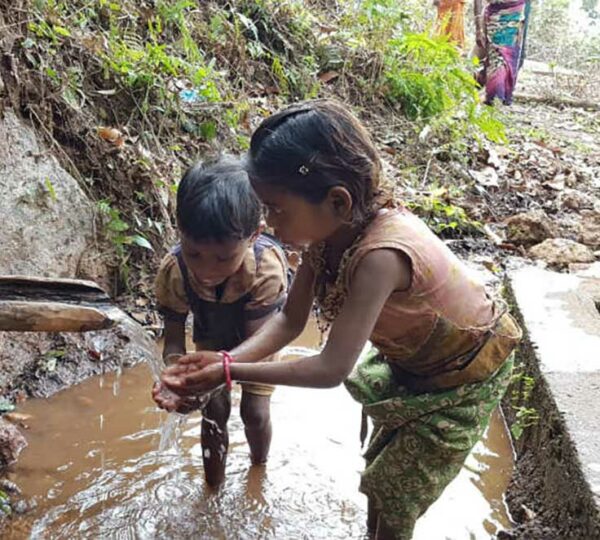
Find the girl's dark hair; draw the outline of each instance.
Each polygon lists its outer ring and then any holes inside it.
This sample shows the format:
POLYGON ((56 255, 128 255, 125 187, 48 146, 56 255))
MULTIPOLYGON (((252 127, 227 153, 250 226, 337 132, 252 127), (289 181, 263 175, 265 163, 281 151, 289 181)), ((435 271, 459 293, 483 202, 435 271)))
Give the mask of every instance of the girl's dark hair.
POLYGON ((177 221, 180 231, 195 241, 215 241, 220 242, 232 239, 245 239, 251 237, 259 227, 261 216, 261 203, 252 188, 247 174, 239 160, 229 156, 225 156, 210 162, 197 163, 188 169, 179 185, 177 193, 177 221))
POLYGON ((265 183, 288 190, 314 203, 321 202, 332 187, 341 186, 348 190, 353 199, 353 220, 360 223, 368 219, 373 214, 375 198, 382 174, 382 165, 371 137, 357 119, 340 103, 330 100, 316 100, 294 105, 264 120, 252 136, 246 167, 253 183, 265 183))

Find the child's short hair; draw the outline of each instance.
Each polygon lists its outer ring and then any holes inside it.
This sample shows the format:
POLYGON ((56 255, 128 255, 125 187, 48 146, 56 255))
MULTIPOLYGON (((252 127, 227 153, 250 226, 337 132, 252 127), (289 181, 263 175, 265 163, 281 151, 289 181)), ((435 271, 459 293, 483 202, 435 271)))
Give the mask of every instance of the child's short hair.
POLYGON ((381 179, 382 165, 371 137, 357 119, 348 111, 348 107, 331 100, 316 100, 294 105, 264 120, 252 136, 249 154, 246 165, 252 182, 271 184, 289 190, 313 203, 321 202, 333 186, 344 186, 353 198, 353 218, 355 222, 363 222, 372 215, 375 195, 381 179))
POLYGON ((245 239, 251 237, 260 226, 261 212, 261 204, 250 183, 247 173, 239 160, 229 156, 224 156, 212 161, 197 163, 188 169, 179 185, 177 193, 177 209, 176 213, 178 226, 181 232, 196 242, 215 241, 220 242, 232 239, 245 239))

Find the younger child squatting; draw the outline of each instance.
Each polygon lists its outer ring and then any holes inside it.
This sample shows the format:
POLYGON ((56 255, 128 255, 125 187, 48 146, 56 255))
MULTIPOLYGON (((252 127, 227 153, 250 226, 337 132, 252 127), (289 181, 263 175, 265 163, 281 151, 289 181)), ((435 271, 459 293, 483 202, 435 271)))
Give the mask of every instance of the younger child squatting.
POLYGON ((374 427, 365 456, 366 464, 359 489, 368 496, 369 528, 379 540, 411 538, 416 519, 438 498, 447 484, 456 476, 474 444, 480 439, 509 382, 513 363, 511 352, 522 334, 501 300, 490 297, 484 288, 450 250, 421 220, 399 205, 394 207, 379 190, 383 167, 368 132, 342 104, 324 100, 294 105, 264 120, 252 137, 247 166, 252 184, 267 210, 267 221, 282 242, 306 249, 284 308, 255 333, 224 356, 207 350, 187 355, 163 372, 162 383, 183 398, 212 390, 230 379, 266 384, 323 388, 344 383, 352 396, 362 404, 374 427), (321 325, 330 326, 327 342, 321 354, 286 362, 260 362, 298 337, 307 322, 314 301, 321 325), (374 347, 356 363, 368 339, 374 347))
MULTIPOLYGON (((163 356, 167 366, 186 353, 185 322, 189 311, 193 313, 193 340, 197 350, 230 350, 252 335, 284 305, 287 289, 287 265, 283 251, 272 239, 260 233, 261 204, 250 184, 247 174, 238 161, 232 158, 222 158, 214 163, 195 165, 186 172, 178 188, 177 201, 177 221, 181 243, 163 259, 155 283, 159 309, 164 318, 165 335, 163 356)), ((227 423, 230 413, 230 393, 224 388, 213 393, 203 411, 201 435, 205 475, 208 485, 219 485, 224 477, 228 440, 227 423)), ((259 464, 267 460, 271 439, 270 402, 273 386, 261 383, 246 383, 242 385, 241 416, 250 448, 252 463, 259 464)), ((185 413, 199 407, 197 399, 181 399, 158 384, 153 390, 153 397, 161 407, 185 413)), ((268 360, 271 355, 266 355, 260 360, 268 360)))

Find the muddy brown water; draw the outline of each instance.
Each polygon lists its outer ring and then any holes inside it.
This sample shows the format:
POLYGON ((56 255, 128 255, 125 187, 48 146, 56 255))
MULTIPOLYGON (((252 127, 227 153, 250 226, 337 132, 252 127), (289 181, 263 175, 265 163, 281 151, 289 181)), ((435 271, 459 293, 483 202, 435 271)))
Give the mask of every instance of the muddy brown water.
MULTIPOLYGON (((318 538, 329 539, 365 538, 366 500, 357 490, 362 461, 359 440, 360 408, 341 387, 330 391, 278 387, 272 399, 274 438, 267 467, 251 467, 239 411, 239 390, 234 391, 226 482, 216 493, 205 487, 202 470, 199 413, 187 417, 177 444, 164 451, 158 450, 166 414, 156 409, 150 397, 151 371, 146 365, 138 365, 119 376, 114 373, 85 381, 46 400, 29 400, 18 411, 31 416, 27 436, 29 443, 12 475, 27 497, 35 498, 38 507, 26 516, 15 520, 9 529, 0 532, 2 538, 154 538, 193 539, 318 538)), ((495 532, 511 525, 503 497, 512 468, 512 447, 501 416, 496 413, 483 441, 477 445, 462 471, 417 524, 415 540, 491 538, 495 532)), ((301 347, 314 345, 314 330, 302 338, 292 353, 309 352, 301 347)))

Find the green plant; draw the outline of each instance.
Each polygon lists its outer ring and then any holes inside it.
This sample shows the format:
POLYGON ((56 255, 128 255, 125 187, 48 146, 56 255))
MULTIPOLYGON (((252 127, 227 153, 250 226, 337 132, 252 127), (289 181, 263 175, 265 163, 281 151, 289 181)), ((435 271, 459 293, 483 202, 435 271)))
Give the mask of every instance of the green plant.
POLYGON ((461 234, 472 234, 480 232, 481 224, 470 218, 466 212, 462 207, 454 205, 451 201, 451 195, 446 187, 433 188, 435 189, 425 195, 407 203, 407 206, 426 221, 431 228, 437 233, 443 236, 452 237, 461 234))
POLYGON ((46 352, 40 359, 37 367, 36 372, 43 373, 50 373, 55 371, 57 366, 57 362, 65 357, 66 353, 66 349, 54 349, 46 352))
POLYGON ((410 9, 405 2, 399 2, 395 0, 363 0, 357 7, 347 6, 340 22, 342 33, 341 37, 347 40, 352 47, 360 47, 383 52, 389 39, 395 35, 403 33, 406 25, 414 21, 410 9))
MULTIPOLYGON (((269 0, 256 1, 240 0, 231 4, 231 21, 235 41, 243 43, 243 48, 252 59, 264 62, 270 71, 271 75, 281 94, 304 99, 315 96, 318 88, 317 74, 319 70, 316 59, 314 28, 317 22, 315 17, 301 2, 294 0, 281 1, 269 0)), ((223 21, 212 17, 210 26, 220 35, 224 27, 223 21)))
POLYGON ((61 43, 63 39, 71 36, 70 30, 62 26, 54 24, 50 24, 44 20, 40 20, 36 22, 31 21, 28 25, 28 29, 38 37, 50 40, 52 44, 57 45, 61 43))
POLYGON ((0 488, 0 511, 7 515, 9 515, 12 513, 12 509, 10 503, 10 499, 9 495, 2 490, 0 488))
POLYGON ((515 413, 515 418, 511 426, 511 433, 516 440, 520 439, 526 428, 537 424, 539 420, 539 413, 535 408, 528 406, 535 384, 535 379, 526 374, 522 366, 521 366, 514 371, 511 381, 513 388, 511 396, 511 406, 515 413))
POLYGON ((57 196, 56 191, 52 182, 49 177, 46 177, 44 184, 48 194, 53 202, 57 202, 57 196))
POLYGON ((471 66, 463 60, 457 48, 443 36, 433 36, 426 32, 420 33, 406 33, 399 37, 390 39, 385 50, 383 76, 385 83, 384 93, 391 102, 399 105, 406 116, 412 120, 429 122, 435 127, 450 128, 455 138, 459 138, 471 131, 476 136, 480 133, 489 139, 498 142, 505 141, 506 137, 503 125, 492 108, 479 103, 478 86, 473 76, 471 66))
POLYGON ((123 258, 125 255, 125 246, 135 245, 146 249, 153 250, 152 246, 148 240, 140 234, 126 234, 130 227, 120 216, 120 211, 115 208, 106 200, 102 200, 98 202, 98 210, 103 218, 104 230, 105 235, 114 247, 119 257, 123 258))
POLYGON ((156 8, 158 13, 158 17, 163 20, 166 25, 170 24, 176 27, 181 36, 181 45, 189 62, 200 62, 203 60, 202 55, 197 45, 192 36, 189 23, 188 25, 186 18, 190 14, 190 10, 197 7, 197 3, 192 0, 179 0, 175 2, 168 2, 164 0, 159 0, 156 4, 156 8))
MULTIPOLYGON (((105 237, 112 245, 117 257, 120 278, 123 283, 127 284, 130 270, 128 262, 129 258, 128 247, 135 245, 146 249, 153 250, 152 246, 145 236, 139 233, 131 234, 127 234, 131 227, 120 217, 120 211, 112 206, 108 200, 101 200, 96 204, 102 220, 103 230, 105 237)), ((56 358, 50 360, 50 364, 56 364, 56 358)), ((151 221, 149 225, 155 223, 151 221)))
POLYGON ((520 439, 526 428, 537 424, 539 420, 539 415, 536 409, 525 407, 515 407, 515 419, 512 424, 510 429, 512 435, 516 440, 520 439))

